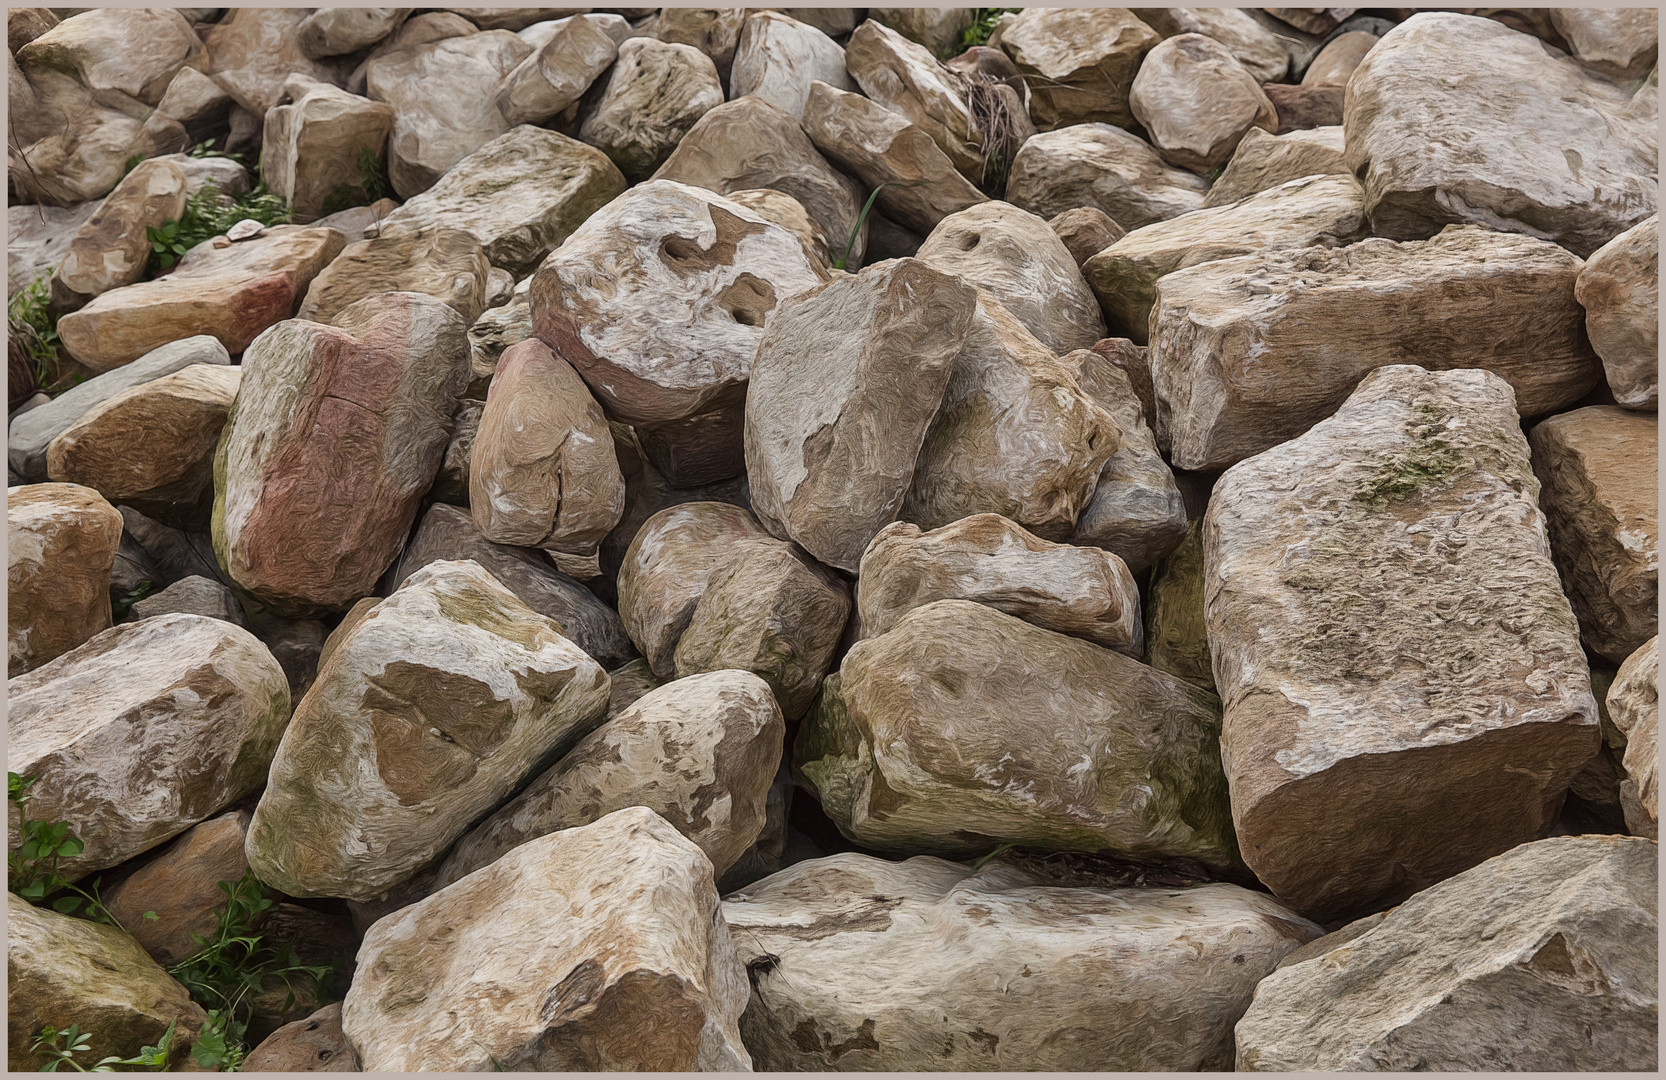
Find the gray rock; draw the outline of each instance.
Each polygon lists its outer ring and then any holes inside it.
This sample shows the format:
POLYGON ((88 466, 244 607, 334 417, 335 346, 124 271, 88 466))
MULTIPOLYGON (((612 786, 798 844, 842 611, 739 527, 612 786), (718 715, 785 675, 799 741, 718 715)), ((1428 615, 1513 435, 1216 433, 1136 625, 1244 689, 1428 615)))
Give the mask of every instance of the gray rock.
POLYGON ((130 609, 129 620, 134 621, 172 613, 192 614, 220 620, 246 627, 247 622, 241 608, 231 590, 218 581, 198 576, 188 577, 138 601, 130 609))

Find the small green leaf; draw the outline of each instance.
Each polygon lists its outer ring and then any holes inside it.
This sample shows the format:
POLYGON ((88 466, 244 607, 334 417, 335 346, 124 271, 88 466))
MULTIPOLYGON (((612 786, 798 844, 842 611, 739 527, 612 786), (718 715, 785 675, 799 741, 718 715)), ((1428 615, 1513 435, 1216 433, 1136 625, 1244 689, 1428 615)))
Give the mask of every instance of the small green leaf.
POLYGON ((56 899, 51 905, 53 909, 61 914, 69 915, 74 913, 81 906, 82 900, 79 896, 66 896, 56 899))

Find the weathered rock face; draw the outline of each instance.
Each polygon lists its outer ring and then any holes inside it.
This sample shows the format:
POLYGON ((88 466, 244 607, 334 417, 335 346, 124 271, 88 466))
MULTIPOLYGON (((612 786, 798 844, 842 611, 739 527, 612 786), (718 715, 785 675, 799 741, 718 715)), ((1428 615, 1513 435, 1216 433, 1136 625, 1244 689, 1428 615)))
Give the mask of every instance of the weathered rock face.
MULTIPOLYGON (((1151 361, 1158 402, 1158 438, 1170 447, 1176 468, 1217 469, 1294 437, 1336 409, 1364 374, 1378 366, 1416 357, 1432 369, 1485 368, 1512 384, 1519 413, 1529 417, 1568 406, 1588 392, 1599 374, 1572 290, 1581 262, 1549 242, 1470 227, 1451 229, 1426 242, 1395 243, 1375 238, 1345 248, 1279 252, 1225 259, 1177 271, 1156 283, 1151 361), (1326 327, 1323 344, 1308 345, 1318 324, 1326 327)), ((1250 208, 1264 193, 1228 212, 1250 208)))
POLYGON ((1375 234, 1396 239, 1422 239, 1453 222, 1476 222, 1555 241, 1583 257, 1657 211, 1657 187, 1653 177, 1657 152, 1655 89, 1646 86, 1634 99, 1624 87, 1591 73, 1571 58, 1548 52, 1540 42, 1490 20, 1445 13, 1421 13, 1390 31, 1354 72, 1346 105, 1347 161, 1364 186, 1375 234))
POLYGON ((906 612, 939 600, 958 599, 982 603, 1045 629, 1078 637, 1138 658, 1142 652, 1138 589, 1122 560, 1100 549, 1049 543, 997 514, 976 514, 927 533, 906 522, 895 522, 883 529, 864 553, 858 579, 857 602, 860 639, 886 634, 906 612))
POLYGON ((1158 279, 1176 270, 1237 255, 1350 244, 1369 232, 1360 186, 1349 176, 1308 176, 1253 195, 1239 203, 1135 229, 1084 265, 1083 272, 1115 332, 1146 345, 1158 279))
POLYGON ((8 1068, 12 1071, 39 1071, 49 1059, 28 1049, 45 1025, 56 1027, 72 1015, 86 1037, 88 1052, 80 1057, 96 1062, 106 1056, 131 1057, 148 1045, 157 1045, 171 1023, 177 1023, 172 1045, 178 1052, 174 1067, 184 1063, 184 1052, 207 1017, 186 990, 148 957, 132 937, 118 929, 40 909, 8 892, 8 1068))
POLYGON ((549 39, 515 68, 497 88, 496 105, 510 124, 540 124, 550 120, 578 102, 594 82, 615 61, 620 42, 615 33, 629 33, 629 26, 616 16, 579 14, 559 21, 549 39))
MULTIPOLYGON (((130 98, 121 103, 143 119, 97 105, 91 93, 66 73, 45 76, 54 84, 30 98, 28 82, 13 65, 8 85, 24 92, 11 94, 13 129, 27 144, 10 156, 9 181, 20 197, 64 207, 107 195, 120 182, 134 157, 148 158, 185 150, 187 134, 179 123, 130 98), (20 114, 34 119, 19 123, 20 114)), ((119 98, 126 96, 117 91, 110 91, 119 98)))
POLYGON ((1007 201, 1046 219, 1078 207, 1097 207, 1126 229, 1135 229, 1201 208, 1209 183, 1194 173, 1169 166, 1144 139, 1109 124, 1080 124, 1044 133, 1027 140, 1014 159, 1006 190, 1007 201))
POLYGON ((474 322, 484 310, 490 265, 481 245, 473 235, 463 230, 442 227, 426 233, 368 239, 347 245, 332 263, 312 280, 296 318, 328 325, 355 302, 384 293, 414 293, 432 297, 456 310, 466 324, 474 322))
POLYGON ((823 563, 853 572, 870 539, 901 510, 927 431, 944 398, 958 354, 970 336, 978 295, 973 287, 911 258, 882 264, 854 277, 841 278, 783 305, 772 318, 759 345, 746 403, 745 456, 754 513, 772 533, 793 539, 823 563))
POLYGON ((250 815, 240 810, 200 823, 172 841, 164 851, 103 896, 107 908, 158 964, 174 965, 197 951, 191 935, 195 934, 211 940, 219 926, 218 910, 225 904, 225 894, 216 887, 217 881, 238 881, 247 868, 243 845, 250 815), (155 913, 152 919, 143 918, 146 911, 155 913))
POLYGON ((450 435, 450 418, 468 378, 465 323, 452 308, 430 297, 392 292, 358 302, 338 315, 333 326, 291 320, 262 336, 244 356, 243 381, 216 454, 213 535, 218 562, 239 586, 292 615, 308 609, 341 609, 369 593, 402 546, 422 496, 432 482, 450 435))
POLYGON ((1129 104, 1130 88, 1145 57, 1162 38, 1128 9, 1036 9, 1025 10, 1001 24, 992 43, 1007 53, 1022 74, 1030 76, 1030 112, 1038 128, 1046 131, 1079 123, 1104 123, 1127 127, 1135 120, 1129 104))
POLYGON ((1622 781, 1620 794, 1628 829, 1635 835, 1656 839, 1658 831, 1658 726, 1659 704, 1658 680, 1659 660, 1658 637, 1653 637, 1629 657, 1621 666, 1607 694, 1606 702, 1609 715, 1626 740, 1623 763, 1627 777, 1622 781))
POLYGON ((1343 125, 1345 87, 1328 84, 1266 84, 1261 88, 1277 111, 1278 125, 1273 134, 1284 135, 1296 131, 1343 125))
POLYGON ((1548 13, 1552 26, 1567 42, 1573 56, 1588 67, 1622 83, 1644 79, 1657 62, 1659 30, 1658 20, 1646 9, 1552 8, 1548 13))
POLYGON ((1227 162, 1242 137, 1251 127, 1274 131, 1279 117, 1256 80, 1221 43, 1200 34, 1183 34, 1158 43, 1142 63, 1130 89, 1129 104, 1135 118, 1151 133, 1153 146, 1162 157, 1173 164, 1203 173, 1227 162))
POLYGON ((458 841, 440 870, 437 885, 447 886, 539 836, 589 824, 625 807, 644 807, 657 813, 704 852, 719 877, 754 843, 764 826, 766 797, 780 762, 785 728, 780 709, 767 683, 748 672, 725 670, 683 678, 654 689, 610 718, 524 791, 458 841))
POLYGON ((1101 210, 1096 207, 1082 207, 1059 214, 1048 221, 1049 226, 1064 244, 1079 269, 1091 257, 1125 236, 1125 230, 1101 210))
POLYGON ((812 260, 825 269, 830 269, 833 259, 825 233, 798 200, 783 192, 767 188, 734 190, 727 196, 732 200, 796 234, 812 254, 812 260))
POLYGON ((346 238, 335 229, 279 226, 266 229, 256 238, 236 243, 217 239, 194 248, 170 275, 106 292, 81 309, 59 319, 58 330, 64 346, 73 358, 94 371, 105 372, 183 338, 207 334, 219 340, 229 353, 242 353, 263 330, 291 316, 313 278, 341 252, 346 238))
POLYGON ((1303 75, 1302 84, 1313 85, 1317 84, 1345 86, 1353 71, 1380 39, 1377 34, 1364 31, 1348 31, 1337 36, 1324 46, 1303 75))
MULTIPOLYGON (((248 621, 233 592, 219 581, 205 577, 193 575, 173 583, 165 588, 134 603, 129 612, 129 621, 173 613, 195 614, 223 620, 248 628, 248 621)), ((129 539, 124 536, 124 546, 129 539)))
POLYGON ((148 515, 185 521, 202 521, 212 499, 214 451, 240 382, 241 368, 218 364, 194 364, 168 375, 134 386, 90 408, 51 442, 47 454, 48 476, 54 481, 80 484, 97 491, 112 503, 123 502, 148 515))
POLYGON ((1655 410, 1658 406, 1658 216, 1653 216, 1617 236, 1592 254, 1577 278, 1576 296, 1586 312, 1586 326, 1593 348, 1602 359, 1608 383, 1618 404, 1631 408, 1655 410))
POLYGON ((985 162, 979 148, 982 135, 966 101, 962 81, 936 61, 930 52, 889 28, 869 19, 854 30, 845 46, 847 70, 867 97, 903 117, 927 133, 967 179, 977 182, 983 178, 985 162))
POLYGON ((203 70, 209 62, 204 44, 175 9, 154 9, 89 9, 82 13, 93 17, 66 19, 16 50, 16 61, 26 76, 38 83, 56 73, 67 73, 96 96, 101 95, 114 102, 124 96, 154 107, 174 76, 183 66, 203 70))
POLYGON ((957 51, 962 34, 972 25, 973 9, 913 8, 869 8, 868 17, 881 24, 897 31, 910 40, 919 43, 936 55, 943 56, 957 51))
POLYGON ((1535 501, 1538 491, 1508 384, 1483 370, 1429 372, 1411 364, 1373 371, 1334 416, 1301 436, 1235 466, 1216 482, 1204 523, 1208 639, 1225 712, 1221 750, 1232 792, 1233 819, 1246 863, 1285 902, 1322 922, 1381 908, 1549 829, 1570 779, 1597 750, 1597 715, 1575 622, 1558 582, 1535 501))
POLYGON ((342 85, 348 68, 344 58, 312 59, 301 46, 301 29, 312 13, 302 8, 235 8, 202 35, 208 50, 208 74, 235 99, 238 105, 258 118, 281 102, 285 82, 294 74, 342 85))
POLYGON ((143 275, 151 250, 146 228, 158 228, 184 214, 187 194, 186 177, 177 165, 165 160, 149 160, 135 166, 72 237, 53 275, 54 293, 77 304, 109 290, 134 283, 143 275))
POLYGON ((80 855, 60 861, 60 869, 69 879, 113 866, 168 840, 260 787, 290 712, 285 674, 266 648, 248 632, 225 621, 175 613, 113 627, 48 664, 8 682, 11 770, 37 778, 29 810, 34 820, 67 821, 86 847, 80 855))
POLYGON ((976 856, 1005 841, 1045 850, 1110 851, 1138 860, 1182 855, 1221 869, 1236 863, 1225 781, 1217 753, 1218 707, 1213 696, 1110 650, 1026 623, 982 604, 950 599, 911 610, 887 634, 856 643, 800 730, 794 752, 798 770, 842 833, 866 847, 886 852, 976 856))
POLYGON ((1153 566, 1145 617, 1146 662, 1156 669, 1170 673, 1198 687, 1215 692, 1215 687, 1205 621, 1204 562, 1201 521, 1193 521, 1188 525, 1181 543, 1153 566))
MULTIPOLYGON (((342 1002, 336 1002, 311 1015, 283 1026, 250 1051, 242 1066, 245 1072, 275 1072, 360 1071, 356 1058, 343 1033, 341 1020, 342 1002)), ((350 11, 355 9, 319 9, 323 11, 350 11)))
MULTIPOLYGON (((508 346, 533 337, 530 301, 531 280, 529 276, 517 285, 508 304, 486 311, 469 329, 471 381, 465 397, 482 407, 489 392, 490 382, 502 353, 508 346)), ((462 490, 465 497, 458 502, 466 502, 466 485, 462 490)))
POLYGON ((1290 66, 1291 57, 1278 36, 1268 31, 1244 9, 1230 8, 1135 8, 1129 10, 1165 38, 1186 34, 1202 34, 1224 45, 1236 60, 1262 84, 1283 79, 1290 66))
POLYGON ((622 44, 605 87, 580 128, 580 138, 605 152, 629 180, 638 181, 653 173, 704 113, 724 102, 723 89, 712 61, 693 46, 665 43, 646 38, 633 38, 622 44))
POLYGON ((812 84, 818 81, 841 90, 854 91, 857 86, 846 73, 844 50, 819 30, 779 12, 766 10, 749 15, 742 30, 729 81, 731 99, 754 95, 775 105, 795 118, 801 119, 812 84))
POLYGON ((190 67, 185 67, 175 74, 157 106, 158 112, 179 122, 192 141, 228 126, 229 115, 235 104, 231 96, 212 78, 190 67))
POLYGON ((1658 500, 1651 482, 1658 448, 1658 424, 1655 415, 1635 413, 1611 406, 1592 406, 1549 418, 1532 429, 1533 468, 1542 487, 1540 496, 1555 559, 1588 647, 1618 665, 1658 632, 1658 500))
POLYGON ((358 976, 343 1005, 343 1029, 366 1071, 487 1069, 576 1070, 748 1070, 751 1062, 735 1025, 747 1001, 747 978, 726 928, 705 855, 649 809, 633 808, 612 813, 596 823, 538 838, 508 854, 490 867, 378 922, 365 936, 358 976), (549 972, 554 985, 526 985, 526 971, 549 972), (488 984, 525 989, 489 997, 474 989, 488 984))
POLYGON ((660 41, 694 46, 711 58, 726 87, 747 12, 745 8, 702 9, 689 8, 661 8, 655 26, 660 41))
POLYGON ((366 198, 363 175, 368 161, 379 171, 383 168, 387 140, 395 114, 391 105, 350 94, 330 84, 296 78, 284 85, 290 101, 266 112, 261 150, 261 176, 269 188, 291 205, 294 221, 309 222, 325 214, 332 203, 347 198, 366 198))
POLYGON ((749 508, 746 475, 692 488, 676 488, 648 458, 631 430, 623 425, 609 425, 614 438, 615 451, 626 485, 625 510, 620 522, 604 541, 600 550, 599 561, 603 575, 597 582, 599 595, 605 595, 606 587, 615 581, 628 547, 649 517, 668 507, 691 502, 716 501, 749 508))
POLYGON ((1105 335, 1099 307, 1069 251, 1044 220, 1002 201, 985 201, 942 219, 921 245, 916 257, 944 273, 954 275, 988 292, 1048 349, 1060 354, 1090 346, 1105 335))
POLYGON ((1310 175, 1340 175, 1348 172, 1344 155, 1343 129, 1339 126, 1294 132, 1278 137, 1258 128, 1251 128, 1244 136, 1222 174, 1211 186, 1203 204, 1206 208, 1230 205, 1255 194, 1310 175))
POLYGON ((1257 986, 1253 1003, 1235 1030, 1239 1071, 1470 1070, 1655 1070, 1657 1066, 1657 848, 1651 841, 1619 836, 1568 836, 1525 844, 1419 893, 1385 915, 1363 920, 1307 946, 1257 986))
POLYGON ((389 8, 322 8, 316 10, 300 23, 296 32, 298 44, 306 55, 317 58, 349 54, 371 46, 387 37, 400 27, 413 9, 389 8))
POLYGON ((1271 973, 1281 958, 1323 932, 1265 896, 1225 883, 1184 890, 1061 888, 1002 863, 980 871, 923 855, 898 864, 852 853, 799 863, 728 898, 722 908, 753 981, 752 1001, 740 1024, 760 1070, 1193 1070, 1206 1066, 1231 1045, 1232 1025, 1248 1006, 1257 980, 1271 973))
POLYGON ((8 207, 8 243, 7 247, 8 299, 40 276, 50 276, 60 263, 81 226, 97 212, 103 201, 95 199, 66 208, 41 205, 13 205, 8 207))
POLYGON ((337 644, 288 725, 250 829, 247 846, 250 865, 262 880, 291 895, 375 899, 433 859, 548 758, 566 751, 602 717, 609 683, 601 667, 473 562, 439 562, 426 566, 361 619, 337 644))
POLYGON ((8 488, 8 678, 39 667, 78 646, 110 625, 111 615, 107 586, 122 531, 121 517, 105 499, 90 488, 68 483, 19 486, 8 488))
POLYGON ((999 513, 1047 540, 1066 540, 1092 495, 1104 463, 1121 445, 1116 424, 1078 385, 1075 365, 1061 360, 987 292, 981 289, 965 342, 954 358, 948 385, 919 452, 911 485, 899 511, 901 519, 933 530, 974 513, 999 513))

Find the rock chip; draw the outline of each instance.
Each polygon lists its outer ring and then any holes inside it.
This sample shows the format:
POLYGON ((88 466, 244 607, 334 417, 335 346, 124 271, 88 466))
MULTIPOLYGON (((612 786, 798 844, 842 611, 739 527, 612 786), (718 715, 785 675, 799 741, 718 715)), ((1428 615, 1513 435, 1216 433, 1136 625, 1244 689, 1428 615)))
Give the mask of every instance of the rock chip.
POLYGON ((122 531, 121 517, 97 491, 76 484, 56 483, 9 487, 8 494, 8 678, 38 668, 77 647, 111 625, 111 613, 107 586, 122 531))
POLYGON ((1113 244, 1127 233, 1123 228, 1097 207, 1082 207, 1066 211, 1050 219, 1048 225, 1064 244, 1079 268, 1084 265, 1089 258, 1113 244))
POLYGON ((1188 889, 1063 888, 1003 863, 979 871, 926 855, 895 863, 848 852, 796 864, 727 898, 722 910, 753 981, 752 1001, 740 1024, 759 1070, 1197 1070, 1230 1053, 1233 1024, 1250 1003, 1257 980, 1271 973, 1281 958, 1322 932, 1264 895, 1223 883, 1188 889))
POLYGON ((400 28, 413 9, 389 8, 320 8, 312 12, 296 28, 296 40, 303 53, 313 59, 355 53, 381 41, 400 28))
POLYGON ((1201 520, 1189 522, 1181 543, 1153 566, 1145 615, 1146 662, 1158 670, 1167 672, 1212 693, 1216 691, 1205 621, 1204 579, 1204 555, 1201 520))
POLYGON ((214 579, 193 575, 176 582, 134 603, 129 612, 129 622, 172 613, 194 614, 225 621, 248 628, 247 619, 235 596, 227 586, 214 579))
POLYGON ((600 666, 472 561, 430 563, 361 619, 336 645, 285 731, 250 829, 247 846, 250 865, 262 880, 293 896, 335 896, 364 901, 381 896, 440 854, 477 819, 499 803, 544 762, 568 749, 601 719, 608 695, 608 678, 600 666))
POLYGON ((1082 206, 1100 209, 1126 229, 1130 230, 1185 214, 1201 207, 1210 184, 1195 173, 1168 165, 1149 144, 1137 136, 1110 124, 1079 124, 1036 135, 1025 142, 1014 159, 1005 194, 1008 202, 1045 219, 1082 206))
POLYGON ((146 232, 183 216, 187 195, 186 177, 176 164, 163 160, 149 160, 135 166, 72 237, 52 277, 55 299, 72 301, 75 306, 112 289, 134 283, 143 276, 152 246, 146 232))
POLYGON ((1161 36, 1126 8, 1035 8, 1023 10, 1000 26, 990 43, 1006 52, 1022 74, 1030 77, 1030 112, 1038 128, 1045 131, 1082 123, 1104 123, 1127 127, 1135 120, 1130 108, 1130 88, 1147 55, 1162 41, 1161 36))
POLYGON ((496 93, 496 105, 510 124, 540 124, 550 120, 579 102, 589 88, 615 61, 620 41, 612 31, 617 16, 579 14, 557 22, 549 38, 502 80, 496 93))
POLYGON ((1589 257, 1576 282, 1576 296, 1586 312, 1586 328, 1594 349, 1603 361, 1607 381, 1617 403, 1628 408, 1655 410, 1658 406, 1659 304, 1658 271, 1658 218, 1657 214, 1615 237, 1589 257))
MULTIPOLYGON (((388 137, 394 121, 393 106, 345 92, 333 85, 297 77, 284 84, 289 103, 271 108, 265 115, 260 159, 262 180, 291 206, 293 220, 306 224, 327 213, 330 207, 350 199, 370 200, 364 185, 367 171, 378 176, 384 167, 388 137)), ((355 9, 333 9, 345 13, 355 9)))
POLYGON ((748 15, 742 30, 729 81, 731 99, 754 95, 782 109, 796 120, 802 117, 811 86, 817 81, 845 91, 855 91, 856 85, 847 74, 844 51, 821 31, 777 11, 765 10, 748 15))
POLYGON ((1637 95, 1495 21, 1456 14, 1425 12, 1413 16, 1386 35, 1353 73, 1346 105, 1347 161, 1363 184, 1375 234, 1399 240, 1428 238, 1448 223, 1477 222, 1554 241, 1584 257, 1657 211, 1657 91, 1647 85, 1637 95))
POLYGON ((975 183, 982 180, 986 162, 980 148, 982 134, 965 98, 965 82, 938 63, 929 51, 891 29, 870 19, 855 29, 845 46, 847 70, 866 96, 925 131, 965 177, 975 183))
POLYGON ((1655 415, 1635 413, 1612 406, 1592 406, 1553 416, 1532 428, 1529 437, 1553 554, 1588 648, 1615 664, 1622 663, 1658 631, 1658 498, 1652 482, 1658 450, 1658 422, 1655 415))
POLYGON ((250 815, 238 810, 197 824, 171 842, 155 857, 103 896, 108 910, 158 964, 175 965, 199 950, 191 935, 195 934, 212 941, 219 928, 219 912, 227 899, 216 883, 223 881, 237 882, 248 867, 243 848, 250 815), (154 912, 154 918, 144 918, 146 912, 154 912))
POLYGON ((1207 208, 1231 205, 1255 194, 1310 175, 1340 175, 1348 172, 1343 150, 1343 129, 1338 126, 1320 128, 1276 136, 1256 127, 1246 132, 1222 174, 1211 186, 1203 204, 1207 208))
MULTIPOLYGON (((1530 417, 1570 405, 1585 395, 1598 378, 1598 362, 1590 350, 1573 287, 1581 262, 1555 244, 1469 226, 1445 231, 1429 241, 1399 243, 1373 238, 1347 247, 1270 252, 1216 261, 1176 271, 1158 282, 1152 316, 1151 366, 1158 399, 1158 436, 1179 469, 1218 469, 1294 437, 1334 411, 1368 371, 1413 356, 1433 370, 1481 367, 1506 379, 1515 390, 1515 408, 1530 417), (1326 325, 1322 344, 1312 343, 1315 325, 1326 325)), ((1272 193, 1261 194, 1220 213, 1241 213, 1272 193)))
POLYGON ((371 238, 347 245, 334 260, 312 280, 296 318, 329 325, 353 303, 384 293, 422 294, 455 308, 465 324, 473 323, 485 309, 487 282, 491 266, 479 241, 468 231, 443 227, 428 232, 371 238))
POLYGON ((475 874, 380 921, 368 931, 360 951, 360 973, 343 1004, 343 1029, 366 1072, 418 1069, 479 1070, 491 1068, 545 1070, 746 1071, 751 1065, 736 1024, 747 1001, 747 979, 723 919, 707 856, 651 810, 629 807, 592 824, 534 839, 475 874), (546 974, 552 985, 526 982, 531 970, 546 974), (505 988, 491 995, 480 993, 487 986, 505 988))
POLYGON ((1623 762, 1626 776, 1621 785, 1621 800, 1628 829, 1635 835, 1656 839, 1658 830, 1658 724, 1659 704, 1658 681, 1659 660, 1658 637, 1650 639, 1622 664, 1607 694, 1606 705, 1613 724, 1626 738, 1623 762))
POLYGON ((450 436, 450 419, 468 377, 465 323, 452 308, 432 298, 410 293, 390 293, 365 299, 341 312, 331 327, 297 320, 283 323, 262 336, 244 356, 244 379, 215 457, 214 549, 222 567, 239 586, 291 616, 344 607, 373 591, 375 581, 396 557, 436 472, 450 436))
POLYGON ((285 674, 266 648, 246 630, 224 621, 186 614, 170 614, 113 627, 55 660, 9 682, 10 767, 21 775, 37 777, 29 810, 36 821, 67 821, 86 847, 80 855, 59 861, 60 872, 71 879, 114 866, 174 837, 261 787, 289 714, 290 701, 285 674))
POLYGON ((1278 127, 1278 115, 1253 75, 1243 68, 1224 45, 1200 34, 1185 34, 1163 40, 1149 52, 1131 86, 1129 103, 1135 117, 1150 132, 1153 146, 1166 161, 1201 173, 1226 163, 1244 134, 1253 127, 1271 131, 1278 127))
POLYGON ((579 130, 580 139, 604 151, 630 181, 644 180, 662 164, 703 114, 724 102, 723 88, 711 59, 692 46, 665 43, 645 38, 633 38, 622 44, 608 80, 579 130))
POLYGON ((202 71, 209 63, 204 44, 177 11, 166 8, 126 9, 96 8, 83 11, 87 17, 65 19, 16 50, 16 61, 26 76, 38 84, 56 72, 68 74, 93 94, 112 102, 124 96, 154 108, 179 69, 188 66, 202 71))
POLYGON ((1524 844, 1419 893, 1385 915, 1364 919, 1301 949, 1257 986, 1254 1001, 1235 1030, 1239 1071, 1326 1071, 1653 1070, 1657 1069, 1657 848, 1651 841, 1619 836, 1568 836, 1524 844))
POLYGON ((1646 8, 1612 9, 1586 8, 1551 8, 1548 13, 1552 26, 1565 39, 1573 56, 1586 66, 1621 83, 1644 80, 1658 61, 1659 19, 1646 8))
POLYGON ((946 393, 957 355, 970 337, 979 294, 972 286, 910 258, 881 264, 853 277, 843 277, 783 304, 766 327, 753 367, 745 420, 745 456, 753 510, 772 533, 794 540, 819 561, 853 573, 871 537, 897 516, 908 493, 922 445, 946 393))
POLYGON ((1383 908, 1549 829, 1570 781, 1598 746, 1597 712, 1573 614, 1562 594, 1536 505, 1537 488, 1508 383, 1484 370, 1430 372, 1413 365, 1390 365, 1368 374, 1335 415, 1294 439, 1240 463, 1217 481, 1204 520, 1206 625, 1225 716, 1221 741, 1238 841, 1256 877, 1297 910, 1326 923, 1383 908))
POLYGON ((1291 57, 1278 36, 1270 32, 1242 8, 1136 8, 1129 10, 1165 38, 1191 33, 1204 35, 1224 45, 1238 62, 1261 83, 1277 82, 1285 76, 1291 64, 1291 57))
MULTIPOLYGON (((242 1065, 243 1071, 266 1072, 361 1071, 355 1055, 342 1030, 342 1002, 335 1002, 305 1018, 286 1024, 264 1040, 248 1054, 242 1065)), ((347 11, 355 9, 320 9, 324 11, 347 11)))

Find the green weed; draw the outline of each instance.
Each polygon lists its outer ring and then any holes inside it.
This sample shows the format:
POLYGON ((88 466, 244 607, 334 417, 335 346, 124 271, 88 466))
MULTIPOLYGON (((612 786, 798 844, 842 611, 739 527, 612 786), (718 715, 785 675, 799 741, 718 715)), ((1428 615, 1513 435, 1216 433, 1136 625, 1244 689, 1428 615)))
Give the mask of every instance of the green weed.
POLYGON ((77 1024, 61 1030, 48 1026, 43 1027, 30 1049, 32 1053, 44 1053, 52 1059, 39 1072, 56 1072, 63 1064, 79 1072, 107 1073, 116 1071, 117 1066, 137 1067, 153 1071, 165 1071, 177 1020, 169 1024, 157 1046, 144 1046, 138 1055, 124 1059, 113 1055, 105 1057, 90 1067, 85 1067, 75 1060, 74 1054, 90 1052, 90 1033, 81 1032, 77 1024))
MULTIPOLYGON (((102 902, 99 892, 100 879, 95 879, 90 889, 69 881, 59 871, 60 861, 80 855, 86 845, 70 831, 70 823, 63 821, 49 823, 30 820, 25 806, 32 797, 28 791, 38 779, 8 772, 8 799, 16 809, 22 843, 8 858, 8 883, 10 891, 33 904, 44 904, 61 914, 78 916, 99 923, 124 929, 102 902)), ((153 920, 157 917, 154 912, 146 912, 143 917, 153 920)))
POLYGON ((958 50, 963 51, 970 47, 986 45, 1002 15, 1021 11, 1021 8, 975 8, 972 24, 962 33, 958 50))
POLYGON ((147 228, 147 237, 152 241, 152 254, 147 269, 147 277, 152 277, 173 266, 176 261, 197 244, 223 234, 239 221, 252 218, 267 226, 287 223, 291 216, 290 207, 278 196, 269 192, 262 183, 247 195, 232 195, 222 192, 212 185, 206 186, 188 198, 184 214, 177 220, 168 222, 159 228, 147 228))
POLYGON ((34 367, 36 385, 47 386, 56 379, 58 372, 58 336, 54 321, 48 312, 50 293, 50 274, 41 274, 10 298, 8 305, 8 328, 13 340, 20 346, 34 367))
POLYGON ((915 187, 926 182, 922 180, 913 182, 884 182, 874 188, 863 208, 851 232, 842 255, 833 262, 834 268, 842 270, 846 268, 857 237, 881 190, 887 187, 915 187))

